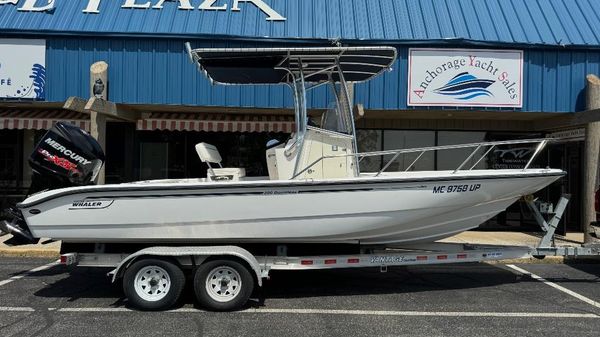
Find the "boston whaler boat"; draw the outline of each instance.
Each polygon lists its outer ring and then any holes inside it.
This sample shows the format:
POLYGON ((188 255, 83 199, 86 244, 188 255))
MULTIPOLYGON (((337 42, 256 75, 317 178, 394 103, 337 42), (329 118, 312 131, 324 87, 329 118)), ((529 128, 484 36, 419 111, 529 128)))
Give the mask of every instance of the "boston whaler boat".
POLYGON ((124 292, 130 305, 147 310, 167 309, 178 302, 186 281, 185 272, 193 274, 193 286, 199 305, 212 310, 234 310, 242 307, 253 291, 272 270, 292 270, 375 267, 421 264, 471 262, 552 254, 600 254, 600 249, 582 248, 567 251, 548 246, 566 203, 562 199, 550 224, 543 223, 547 234, 538 248, 453 245, 432 242, 475 227, 502 211, 521 197, 540 190, 565 174, 562 170, 529 168, 546 143, 545 139, 469 144, 359 153, 347 82, 363 82, 378 76, 395 62, 396 50, 390 47, 345 47, 266 49, 192 49, 186 45, 192 60, 212 81, 225 84, 286 84, 294 96, 296 130, 286 143, 270 142, 265 149, 269 177, 246 177, 244 168, 222 168, 219 151, 212 145, 201 143, 195 146, 200 159, 208 165, 207 178, 145 181, 112 185, 90 185, 105 161, 102 149, 89 134, 69 124, 57 123, 39 142, 30 159, 34 174, 33 194, 10 211, 13 220, 0 222, 0 230, 13 234, 10 244, 36 243, 42 236, 62 241, 61 262, 67 265, 114 268, 110 273, 114 280, 122 278, 124 292), (524 168, 495 170, 485 168, 489 156, 498 150, 506 151, 515 148, 532 147, 532 155, 524 168), (467 153, 461 164, 449 171, 413 171, 423 156, 452 150, 467 153), (326 89, 333 102, 322 116, 320 127, 309 121, 307 114, 307 91, 326 89), (360 162, 369 157, 387 159, 379 172, 360 172, 360 162), (410 164, 395 172, 387 170, 398 158, 410 164))
POLYGON ((16 243, 28 243, 46 237, 69 243, 137 243, 141 244, 240 243, 331 243, 374 244, 432 242, 473 228, 504 210, 521 197, 540 190, 565 174, 562 170, 529 168, 533 160, 546 144, 544 139, 498 142, 359 153, 347 83, 367 81, 379 75, 393 64, 396 58, 396 49, 391 47, 348 47, 261 49, 192 49, 187 45, 190 57, 213 82, 225 84, 284 84, 291 88, 295 105, 296 130, 288 142, 271 146, 266 152, 269 177, 246 177, 243 168, 212 168, 220 165, 221 158, 216 147, 202 143, 195 147, 201 159, 209 165, 208 178, 198 179, 146 181, 113 185, 90 185, 104 160, 102 150, 88 134, 70 125, 59 123, 41 140, 30 160, 38 178, 60 180, 55 186, 72 186, 48 190, 32 195, 17 206, 14 221, 2 223, 3 230, 14 234, 16 243), (493 150, 518 144, 536 147, 524 169, 475 169, 493 150), (414 166, 425 153, 455 149, 471 149, 462 164, 451 171, 413 171, 414 166), (323 115, 320 127, 308 125, 306 92, 325 86, 334 102, 323 115), (383 157, 390 159, 380 172, 361 173, 359 163, 366 157, 383 157), (387 168, 401 156, 411 156, 412 164, 400 172, 388 172, 387 168))

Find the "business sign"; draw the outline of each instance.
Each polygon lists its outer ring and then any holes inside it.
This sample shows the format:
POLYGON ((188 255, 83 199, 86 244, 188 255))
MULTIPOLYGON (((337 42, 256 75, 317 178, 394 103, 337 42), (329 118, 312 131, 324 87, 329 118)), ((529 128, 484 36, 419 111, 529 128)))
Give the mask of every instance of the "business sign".
MULTIPOLYGON (((230 10, 236 12, 241 11, 240 4, 246 3, 250 5, 254 5, 266 15, 266 21, 284 21, 287 19, 273 9, 265 0, 202 0, 196 8, 193 4, 193 0, 120 0, 122 4, 120 8, 129 9, 162 9, 166 2, 175 4, 179 10, 192 10, 223 11, 230 10)), ((18 11, 27 12, 47 12, 52 13, 56 8, 56 0, 0 0, 0 5, 13 5, 18 6, 18 11)), ((100 9, 102 0, 83 0, 82 12, 95 14, 100 13, 100 9)), ((118 0, 109 0, 113 2, 118 0)))
POLYGON ((467 106, 490 107, 507 107, 518 108, 522 107, 523 51, 508 50, 436 49, 413 48, 409 50, 408 89, 408 106, 467 106))
POLYGON ((580 141, 585 139, 585 128, 579 128, 575 129, 563 130, 547 134, 545 138, 552 138, 564 140, 575 141, 580 141))
POLYGON ((46 76, 45 61, 45 53, 46 51, 45 40, 9 39, 0 39, 0 98, 19 99, 28 99, 45 100, 45 80, 46 76))

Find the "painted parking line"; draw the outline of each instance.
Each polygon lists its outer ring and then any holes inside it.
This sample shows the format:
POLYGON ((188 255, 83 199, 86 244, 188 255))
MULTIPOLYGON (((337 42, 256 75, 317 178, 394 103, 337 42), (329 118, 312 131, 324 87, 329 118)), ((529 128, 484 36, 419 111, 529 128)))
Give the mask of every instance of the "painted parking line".
POLYGON ((34 308, 28 307, 0 307, 0 312, 34 312, 35 310, 34 308))
POLYGON ((59 264, 59 261, 55 261, 45 265, 34 268, 30 270, 11 277, 8 279, 1 281, 0 282, 0 286, 3 286, 12 282, 23 278, 34 273, 46 270, 55 266, 59 264))
POLYGON ((544 278, 530 272, 514 265, 510 264, 506 266, 522 274, 527 275, 552 287, 569 295, 580 300, 597 308, 600 308, 600 303, 580 294, 561 286, 555 283, 549 281, 544 278))
MULTIPOLYGON (((318 309, 249 309, 232 313, 233 314, 281 314, 312 315, 316 314, 323 315, 377 316, 432 317, 485 317, 508 318, 575 318, 600 319, 600 315, 589 313, 566 313, 544 312, 470 312, 418 311, 393 311, 371 310, 352 310, 318 309)), ((81 308, 48 308, 47 310, 51 311, 69 313, 121 313, 123 312, 144 313, 139 311, 126 308, 85 307, 81 308)), ((193 308, 182 308, 165 311, 165 313, 201 313, 205 311, 193 308)))

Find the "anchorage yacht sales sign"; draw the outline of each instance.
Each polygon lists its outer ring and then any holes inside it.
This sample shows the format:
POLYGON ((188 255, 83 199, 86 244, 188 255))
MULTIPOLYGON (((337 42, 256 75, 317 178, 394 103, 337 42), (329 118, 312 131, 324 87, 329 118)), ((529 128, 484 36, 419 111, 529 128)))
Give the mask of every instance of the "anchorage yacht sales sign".
POLYGON ((32 99, 41 100, 45 99, 45 79, 46 75, 45 62, 46 45, 44 40, 14 39, 0 39, 0 99, 32 99))
POLYGON ((505 107, 522 108, 523 51, 513 50, 487 50, 410 48, 409 52, 408 87, 408 106, 469 106, 492 107, 505 107))

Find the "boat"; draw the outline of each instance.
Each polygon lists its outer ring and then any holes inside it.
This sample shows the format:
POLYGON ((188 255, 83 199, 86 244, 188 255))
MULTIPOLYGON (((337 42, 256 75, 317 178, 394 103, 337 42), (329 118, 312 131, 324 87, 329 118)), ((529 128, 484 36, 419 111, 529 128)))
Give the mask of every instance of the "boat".
POLYGON ((269 177, 246 177, 244 168, 222 168, 218 149, 208 143, 197 144, 196 151, 207 167, 207 178, 159 180, 103 185, 91 185, 104 160, 102 150, 86 132, 60 122, 41 140, 30 160, 35 173, 48 181, 52 176, 59 180, 52 188, 31 195, 13 209, 14 219, 0 224, 3 231, 12 233, 20 244, 34 242, 43 237, 70 243, 166 245, 171 244, 265 243, 284 244, 331 243, 369 245, 432 242, 476 227, 493 217, 523 196, 533 194, 566 174, 563 170, 530 167, 549 140, 536 139, 443 146, 359 153, 349 84, 368 81, 389 70, 396 60, 396 48, 386 46, 301 48, 227 48, 193 49, 186 44, 191 61, 214 83, 229 85, 287 85, 294 96, 295 131, 286 142, 271 141, 265 148, 269 177), (531 157, 522 169, 481 169, 492 150, 516 146, 532 146, 531 157), (414 166, 426 153, 457 150, 470 150, 461 165, 451 171, 417 171, 414 166), (319 124, 307 116, 307 94, 313 90, 327 91, 333 102, 323 114, 319 124), (384 164, 378 172, 361 172, 360 161, 370 157, 384 158, 384 164), (387 170, 400 157, 410 158, 411 164, 396 171, 387 170))

